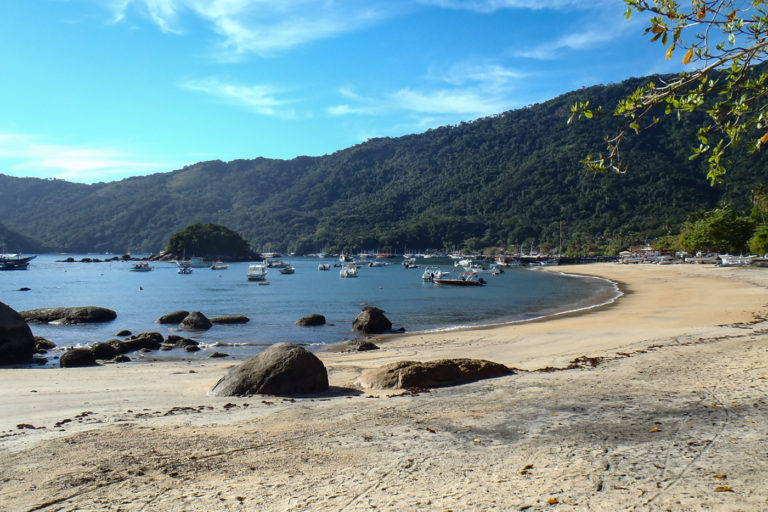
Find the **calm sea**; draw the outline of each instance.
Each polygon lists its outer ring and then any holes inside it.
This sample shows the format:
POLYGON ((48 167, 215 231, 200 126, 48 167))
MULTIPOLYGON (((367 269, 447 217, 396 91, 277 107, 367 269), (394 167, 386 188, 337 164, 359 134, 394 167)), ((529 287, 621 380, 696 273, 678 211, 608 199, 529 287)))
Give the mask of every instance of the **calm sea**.
POLYGON ((85 345, 114 338, 117 331, 127 329, 135 333, 150 331, 188 336, 200 341, 205 348, 195 354, 178 350, 130 355, 133 359, 204 358, 216 350, 240 358, 253 355, 272 343, 283 341, 305 344, 312 349, 354 338, 350 325, 363 306, 373 305, 383 309, 395 328, 403 327, 407 332, 446 329, 525 320, 585 308, 613 300, 619 292, 612 283, 600 279, 576 277, 524 268, 512 268, 498 276, 483 275, 489 285, 482 287, 447 287, 423 282, 421 277, 425 266, 439 266, 457 275, 450 260, 419 260, 420 269, 406 269, 396 260, 387 267, 361 267, 358 278, 341 279, 338 268, 318 272, 318 263, 336 261, 311 258, 285 258, 297 269, 294 275, 282 275, 275 269, 268 269, 268 287, 246 279, 247 263, 234 263, 224 270, 198 268, 188 275, 179 275, 175 264, 156 262, 153 271, 144 273, 130 272, 130 262, 90 263, 65 263, 56 261, 72 256, 79 261, 84 255, 39 255, 26 271, 0 272, 0 300, 18 311, 35 308, 69 306, 101 306, 117 311, 117 320, 104 324, 60 326, 56 325, 31 325, 34 334, 48 338, 61 347, 85 345), (154 323, 159 316, 180 309, 203 312, 207 317, 242 314, 251 318, 250 323, 238 325, 214 325, 208 332, 180 333, 175 327, 154 323), (295 320, 312 313, 323 314, 331 325, 309 328, 296 327, 295 320))

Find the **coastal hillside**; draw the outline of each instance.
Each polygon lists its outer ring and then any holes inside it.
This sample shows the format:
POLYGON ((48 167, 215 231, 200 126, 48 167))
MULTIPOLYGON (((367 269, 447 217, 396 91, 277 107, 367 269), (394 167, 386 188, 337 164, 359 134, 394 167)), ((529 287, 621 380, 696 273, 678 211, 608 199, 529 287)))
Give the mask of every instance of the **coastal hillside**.
POLYGON ((48 249, 37 241, 14 231, 0 224, 0 253, 28 253, 43 252, 48 249))
POLYGON ((705 160, 688 159, 698 118, 668 119, 624 147, 624 156, 630 170, 626 175, 592 175, 579 162, 587 155, 604 151, 603 137, 612 132, 611 119, 580 121, 566 125, 571 105, 580 100, 609 108, 649 78, 581 89, 543 103, 454 126, 447 126, 397 138, 378 138, 322 157, 299 157, 292 160, 264 159, 199 162, 175 171, 92 185, 0 175, 0 216, 8 227, 40 241, 47 246, 64 251, 156 252, 164 248, 172 234, 195 222, 223 224, 248 239, 256 250, 310 252, 323 250, 461 248, 524 245, 557 247, 562 233, 563 246, 573 251, 643 242, 677 230, 689 213, 712 208, 724 199, 738 208, 748 208, 749 191, 765 177, 766 153, 749 154, 744 148, 733 154, 725 184, 712 188, 706 179, 705 160))

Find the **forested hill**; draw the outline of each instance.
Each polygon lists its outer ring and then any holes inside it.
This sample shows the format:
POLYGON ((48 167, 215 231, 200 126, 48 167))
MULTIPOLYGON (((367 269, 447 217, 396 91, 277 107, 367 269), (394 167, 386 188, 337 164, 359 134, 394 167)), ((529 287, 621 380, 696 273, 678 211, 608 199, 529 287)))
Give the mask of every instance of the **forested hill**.
POLYGON ((592 175, 578 163, 584 156, 604 151, 603 137, 612 132, 607 120, 581 121, 566 125, 572 103, 583 100, 612 109, 618 99, 633 91, 645 79, 632 79, 616 85, 585 88, 547 102, 466 123, 397 138, 378 138, 323 157, 300 157, 289 161, 265 159, 201 162, 173 172, 89 185, 0 175, 0 217, 7 226, 52 247, 69 251, 159 251, 173 234, 190 224, 210 222, 227 226, 251 241, 255 249, 306 252, 332 249, 473 248, 514 244, 557 245, 561 226, 565 243, 573 249, 592 243, 636 243, 676 230, 689 212, 711 208, 723 199, 746 209, 751 187, 764 180, 767 154, 736 153, 724 186, 710 187, 705 177, 705 160, 689 161, 697 119, 667 120, 624 147, 624 156, 631 169, 626 175, 592 175))
POLYGON ((9 229, 0 223, 0 253, 31 253, 44 252, 48 249, 35 240, 9 229))

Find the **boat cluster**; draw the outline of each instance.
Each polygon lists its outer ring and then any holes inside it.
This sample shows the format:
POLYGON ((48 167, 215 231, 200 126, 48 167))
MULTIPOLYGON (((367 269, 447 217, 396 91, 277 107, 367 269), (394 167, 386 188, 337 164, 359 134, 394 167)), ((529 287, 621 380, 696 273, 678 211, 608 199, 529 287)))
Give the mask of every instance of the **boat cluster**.
POLYGON ((768 254, 762 257, 755 255, 735 255, 698 252, 694 255, 690 255, 686 253, 674 253, 651 250, 635 252, 625 251, 620 254, 619 263, 626 264, 653 264, 666 265, 682 263, 695 264, 709 264, 722 267, 751 266, 768 267, 768 254))

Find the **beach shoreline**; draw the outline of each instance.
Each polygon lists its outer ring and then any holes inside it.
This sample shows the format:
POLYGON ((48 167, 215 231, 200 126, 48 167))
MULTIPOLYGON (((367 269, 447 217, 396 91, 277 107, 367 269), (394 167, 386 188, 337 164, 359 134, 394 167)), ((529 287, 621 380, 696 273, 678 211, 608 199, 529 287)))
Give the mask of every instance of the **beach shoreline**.
POLYGON ((216 398, 206 393, 234 362, 227 360, 113 365, 76 369, 0 369, 0 450, 6 462, 0 470, 0 508, 11 510, 371 510, 508 510, 513 509, 614 510, 618 509, 755 510, 768 499, 768 342, 768 273, 757 269, 640 265, 594 264, 546 269, 603 278, 620 284, 622 298, 600 308, 517 323, 448 331, 412 333, 378 338, 380 350, 350 353, 318 352, 328 370, 332 390, 327 395, 286 399, 274 397, 216 398), (362 371, 400 360, 431 360, 451 357, 485 358, 519 369, 516 375, 417 394, 359 389, 355 383, 362 371), (573 365, 581 357, 593 363, 573 365))

